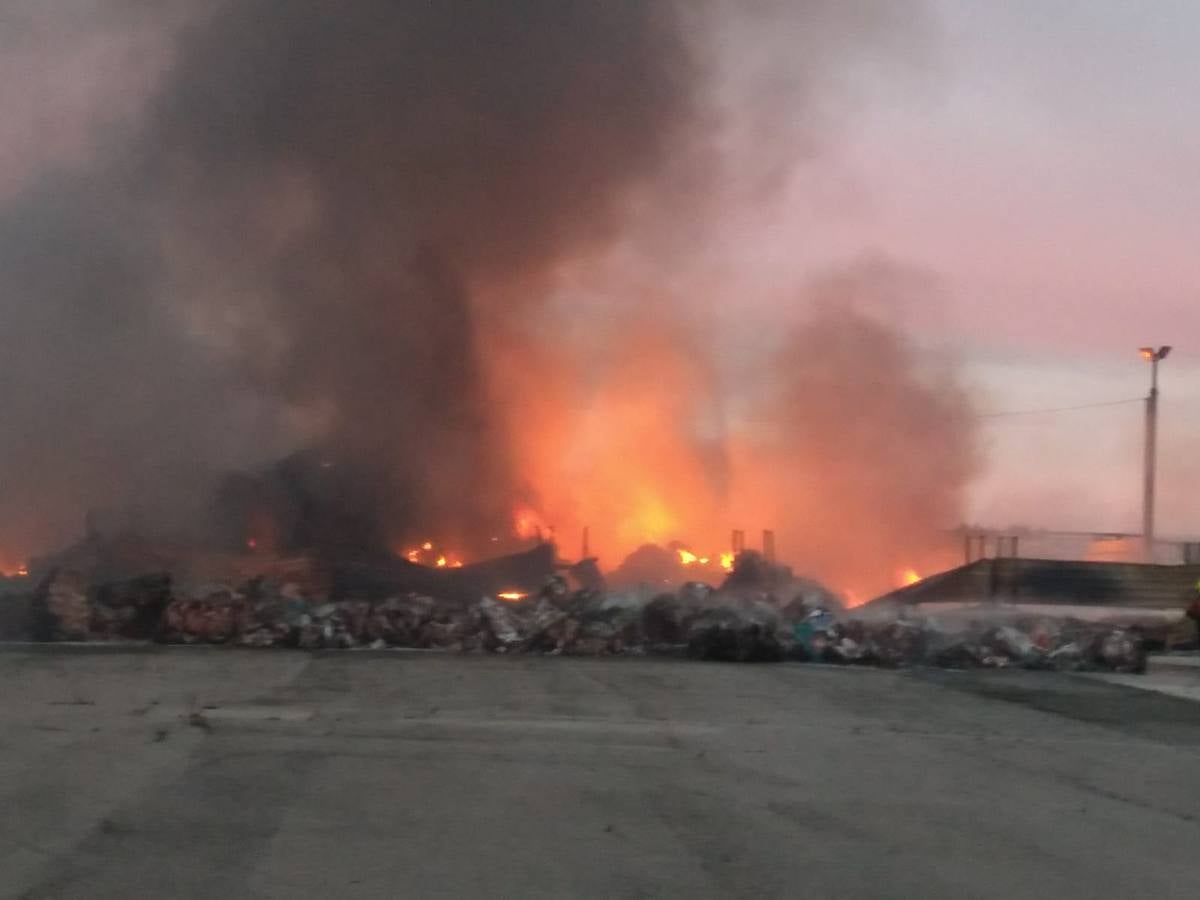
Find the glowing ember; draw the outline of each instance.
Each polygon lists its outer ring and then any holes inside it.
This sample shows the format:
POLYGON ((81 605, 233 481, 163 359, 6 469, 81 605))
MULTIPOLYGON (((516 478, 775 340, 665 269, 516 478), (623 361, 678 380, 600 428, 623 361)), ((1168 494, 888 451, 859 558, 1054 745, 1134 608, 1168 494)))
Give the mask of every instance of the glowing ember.
POLYGON ((735 554, 731 552, 721 553, 719 559, 721 568, 729 573, 733 570, 735 558, 735 554))
POLYGON ((434 542, 426 541, 416 548, 404 550, 396 549, 395 554, 414 564, 440 568, 462 568, 465 564, 457 555, 438 548, 434 542))
POLYGON ((517 591, 506 591, 498 594, 499 599, 509 602, 518 602, 524 599, 528 594, 517 591))
POLYGON ((255 550, 258 546, 256 538, 249 538, 246 542, 247 549, 251 550, 255 550))
POLYGON ((909 586, 917 583, 922 580, 922 576, 914 569, 910 568, 905 568, 900 574, 900 579, 902 586, 909 586))

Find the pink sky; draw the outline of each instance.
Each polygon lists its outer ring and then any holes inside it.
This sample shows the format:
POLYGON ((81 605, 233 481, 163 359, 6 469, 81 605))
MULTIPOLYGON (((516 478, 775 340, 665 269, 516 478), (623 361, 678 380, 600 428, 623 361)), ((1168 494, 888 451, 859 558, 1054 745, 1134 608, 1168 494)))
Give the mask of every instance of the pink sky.
MULTIPOLYGON (((958 354, 985 410, 1045 408, 1139 397, 1147 390, 1149 373, 1135 352, 1141 344, 1173 344, 1177 349, 1163 367, 1159 532, 1200 535, 1200 169, 1200 104, 1193 89, 1200 75, 1193 39, 1200 31, 1200 6, 1185 0, 1137 4, 1099 0, 994 3, 987 0, 945 0, 936 7, 941 53, 931 69, 899 85, 865 83, 865 105, 844 128, 835 152, 797 174, 792 196, 764 241, 742 249, 739 261, 774 282, 859 253, 878 253, 934 273, 945 289, 936 312, 913 324, 916 330, 958 354)), ((1141 408, 1133 405, 1052 415, 989 420, 984 426, 988 466, 971 491, 969 516, 979 522, 1099 530, 1137 530, 1140 520, 1141 408)))

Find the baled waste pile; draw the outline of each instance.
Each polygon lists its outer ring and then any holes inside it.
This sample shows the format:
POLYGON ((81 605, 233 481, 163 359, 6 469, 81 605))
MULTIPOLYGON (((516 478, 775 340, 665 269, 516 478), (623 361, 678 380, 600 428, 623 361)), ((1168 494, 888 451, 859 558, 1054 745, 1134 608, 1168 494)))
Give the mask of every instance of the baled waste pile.
POLYGON ((1005 617, 994 611, 952 621, 904 616, 876 619, 844 613, 833 605, 829 594, 808 585, 786 604, 774 593, 743 584, 718 590, 696 581, 644 602, 621 593, 570 589, 563 577, 551 577, 541 591, 511 602, 487 595, 471 603, 411 593, 379 600, 349 599, 333 601, 307 592, 300 585, 258 578, 236 588, 228 585, 173 586, 167 576, 146 576, 94 590, 67 572, 49 578, 34 600, 35 637, 42 640, 144 639, 169 643, 317 649, 406 648, 472 652, 585 655, 676 654, 703 660, 742 662, 798 661, 873 666, 1008 667, 1063 670, 1097 669, 1136 672, 1144 669, 1143 639, 1137 631, 1110 624, 1041 617, 1005 617))

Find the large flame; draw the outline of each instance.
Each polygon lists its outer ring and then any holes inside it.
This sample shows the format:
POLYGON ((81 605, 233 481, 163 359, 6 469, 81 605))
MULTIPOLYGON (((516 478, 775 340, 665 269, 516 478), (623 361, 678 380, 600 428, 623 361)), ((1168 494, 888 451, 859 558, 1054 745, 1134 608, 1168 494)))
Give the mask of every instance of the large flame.
POLYGON ((736 550, 763 550, 802 576, 813 577, 865 602, 895 587, 900 570, 910 584, 926 573, 955 564, 960 548, 942 530, 958 520, 966 441, 973 427, 968 407, 940 370, 927 377, 920 349, 895 328, 855 312, 844 294, 873 290, 856 284, 831 288, 836 297, 803 328, 785 327, 783 335, 759 335, 742 349, 763 355, 735 391, 716 360, 724 358, 728 337, 699 307, 688 305, 685 317, 645 311, 684 311, 680 305, 649 290, 628 298, 627 315, 590 316, 573 305, 557 320, 548 309, 533 325, 513 319, 510 305, 487 295, 493 287, 476 284, 492 408, 501 417, 514 477, 507 538, 554 540, 563 559, 592 556, 609 572, 646 543, 671 549, 683 569, 715 584, 734 567, 736 550), (773 531, 770 548, 763 530, 773 531), (778 352, 766 348, 778 338, 778 352))
POLYGON ((897 571, 934 571, 956 564, 958 547, 941 529, 955 522, 961 439, 938 420, 928 434, 911 429, 912 416, 953 418, 963 408, 952 391, 946 399, 921 379, 918 360, 892 331, 838 313, 818 322, 803 339, 783 404, 773 397, 765 417, 740 419, 722 409, 723 386, 702 352, 693 352, 688 321, 650 322, 624 328, 619 337, 600 334, 556 343, 505 341, 506 353, 491 360, 500 394, 522 400, 508 404, 514 459, 528 500, 513 510, 513 531, 525 538, 553 532, 565 558, 583 548, 609 570, 646 543, 674 548, 682 568, 731 572, 740 543, 729 539, 734 528, 743 531, 746 548, 767 551, 763 530, 774 531, 774 557, 801 575, 814 577, 867 600, 896 587, 897 571), (873 380, 857 373, 865 366, 890 386, 887 396, 878 395, 873 380), (863 362, 863 354, 887 361, 863 362))

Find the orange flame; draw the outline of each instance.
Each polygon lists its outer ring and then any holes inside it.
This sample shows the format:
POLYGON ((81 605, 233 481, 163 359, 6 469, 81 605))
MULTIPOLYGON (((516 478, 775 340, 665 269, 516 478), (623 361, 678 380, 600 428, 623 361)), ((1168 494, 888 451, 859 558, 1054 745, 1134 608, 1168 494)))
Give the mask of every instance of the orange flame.
POLYGON ((550 532, 541 516, 534 510, 526 505, 515 509, 513 516, 513 529, 517 536, 524 540, 539 539, 550 532))
MULTIPOLYGON (((682 565, 686 567, 709 567, 713 561, 713 557, 707 555, 701 556, 689 549, 676 547, 676 552, 682 565)), ((734 554, 729 552, 719 554, 716 558, 719 566, 726 571, 731 571, 733 567, 734 554)))
POLYGON ((910 586, 919 582, 922 580, 922 576, 913 568, 906 568, 900 572, 899 577, 902 586, 910 586))
POLYGON ((499 599, 509 602, 519 602, 529 595, 518 591, 507 591, 498 594, 499 599))

